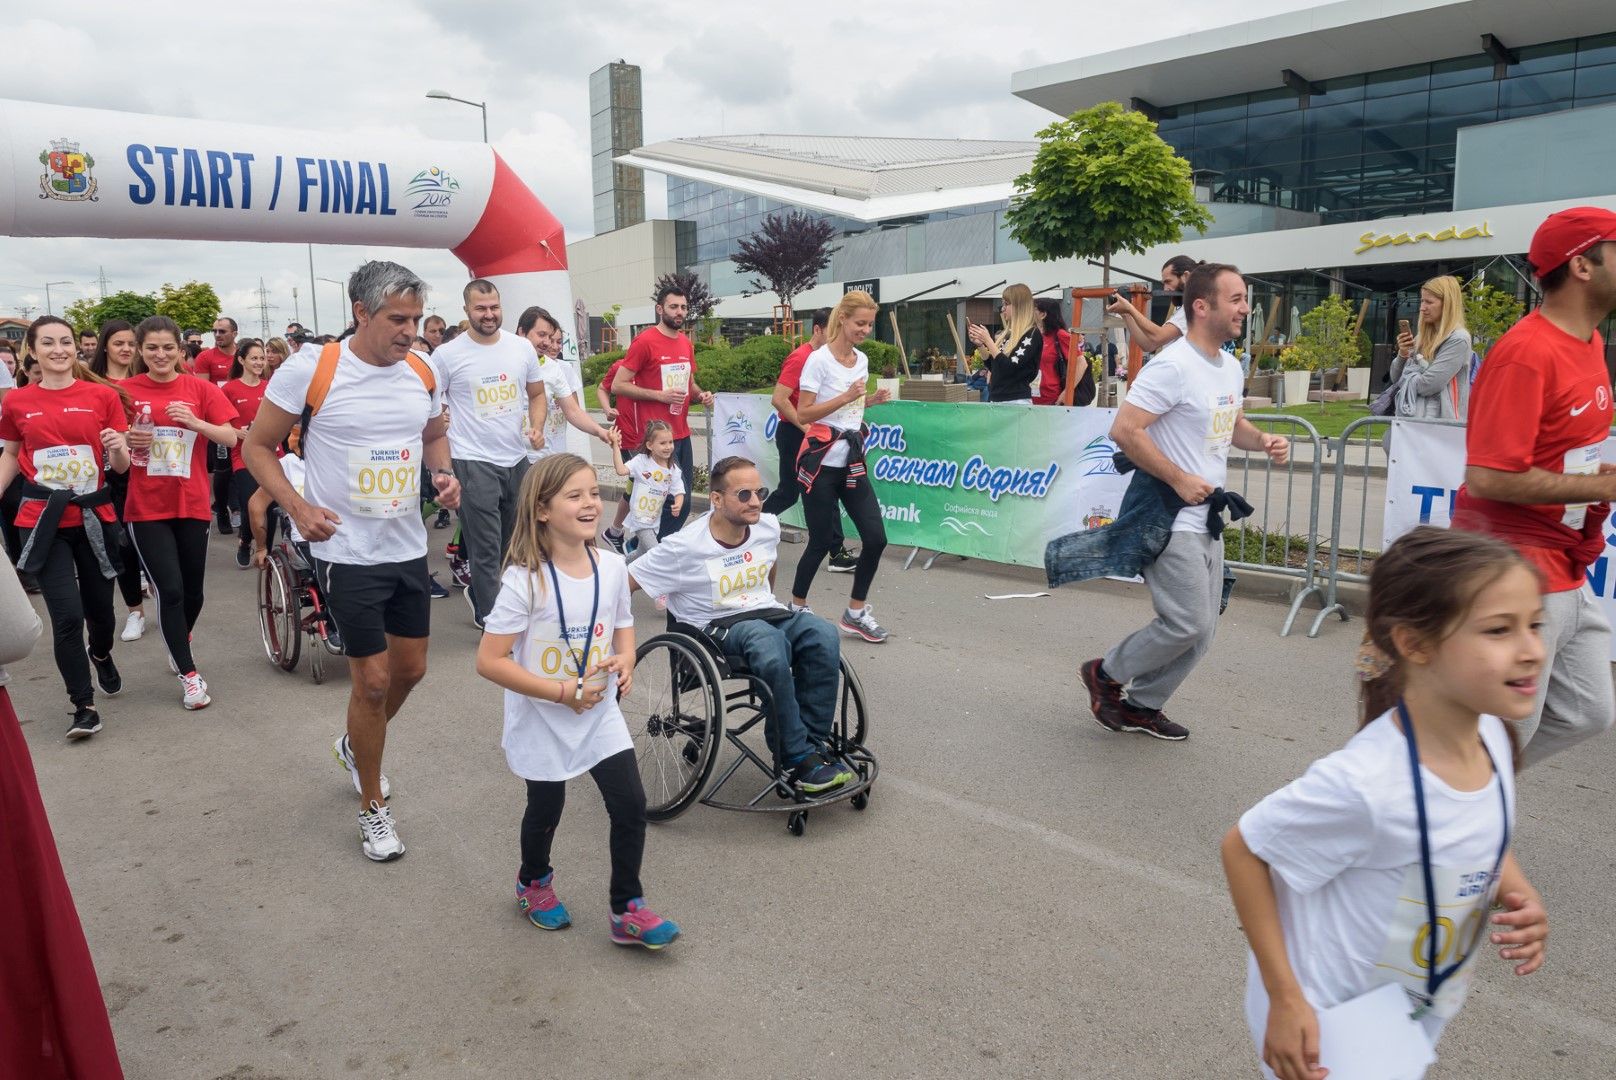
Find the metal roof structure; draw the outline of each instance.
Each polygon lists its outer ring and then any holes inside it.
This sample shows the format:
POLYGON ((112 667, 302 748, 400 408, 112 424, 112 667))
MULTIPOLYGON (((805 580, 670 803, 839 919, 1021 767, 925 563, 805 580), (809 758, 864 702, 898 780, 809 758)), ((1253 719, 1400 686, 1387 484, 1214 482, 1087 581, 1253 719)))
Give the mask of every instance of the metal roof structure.
POLYGON ((1611 0, 1339 0, 1315 8, 1267 17, 1015 72, 1010 83, 1013 94, 1063 116, 1103 101, 1139 101, 1162 107, 1287 86, 1282 71, 1311 82, 1498 50, 1502 55, 1522 47, 1616 30, 1611 0))
POLYGON ((1015 178, 1029 169, 1038 143, 1028 141, 754 134, 675 139, 641 147, 614 159, 617 163, 742 191, 860 221, 873 222, 1007 199, 1015 178))

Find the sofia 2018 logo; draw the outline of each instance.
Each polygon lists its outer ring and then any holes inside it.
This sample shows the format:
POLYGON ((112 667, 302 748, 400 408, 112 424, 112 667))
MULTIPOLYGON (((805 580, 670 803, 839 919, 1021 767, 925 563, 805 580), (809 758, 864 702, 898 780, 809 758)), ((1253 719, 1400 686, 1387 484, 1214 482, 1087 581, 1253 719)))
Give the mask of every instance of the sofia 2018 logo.
POLYGON ((64 201, 98 201, 97 182, 92 173, 95 163, 91 155, 81 150, 78 142, 66 138, 52 141, 49 148, 40 152, 39 161, 48 170, 40 176, 41 197, 64 201))

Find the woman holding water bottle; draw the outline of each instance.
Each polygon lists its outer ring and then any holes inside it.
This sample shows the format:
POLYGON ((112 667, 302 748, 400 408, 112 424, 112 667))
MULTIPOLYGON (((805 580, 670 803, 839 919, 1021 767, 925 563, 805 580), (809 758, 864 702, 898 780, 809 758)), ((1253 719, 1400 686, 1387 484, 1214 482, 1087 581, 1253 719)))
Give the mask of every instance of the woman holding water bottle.
POLYGON ((167 317, 153 316, 142 321, 134 330, 143 373, 123 381, 135 414, 128 438, 133 458, 124 519, 157 601, 159 620, 171 667, 181 679, 183 706, 192 710, 206 707, 211 701, 191 655, 190 636, 202 608, 212 491, 198 437, 229 448, 238 442, 237 411, 218 388, 206 380, 179 371, 184 356, 179 327, 167 317))
POLYGON ((78 360, 76 335, 66 320, 48 315, 32 322, 25 337, 30 351, 40 362, 40 378, 8 393, 0 404, 0 438, 6 445, 0 460, 0 490, 22 476, 22 498, 14 520, 23 537, 19 569, 36 575, 52 622, 55 660, 75 714, 66 737, 75 740, 93 736, 103 726, 95 706, 95 683, 109 697, 121 691, 121 677, 111 657, 115 627, 112 580, 120 564, 116 519, 106 475, 129 470, 125 404, 119 392, 94 375, 78 360))

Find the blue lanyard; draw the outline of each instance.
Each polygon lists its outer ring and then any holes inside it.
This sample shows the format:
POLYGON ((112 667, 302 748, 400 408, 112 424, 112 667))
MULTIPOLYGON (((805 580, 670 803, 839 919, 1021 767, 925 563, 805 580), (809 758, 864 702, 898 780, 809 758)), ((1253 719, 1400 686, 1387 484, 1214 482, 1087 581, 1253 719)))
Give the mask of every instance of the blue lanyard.
POLYGON ((593 600, 582 654, 572 645, 567 623, 559 578, 553 562, 547 562, 554 589, 559 628, 565 646, 574 659, 577 679, 575 687, 574 700, 582 700, 584 677, 588 655, 592 645, 595 627, 598 616, 600 597, 600 576, 597 562, 592 549, 586 546, 591 566, 593 581, 593 600))
MULTIPOLYGON (((1397 707, 1401 727, 1406 739, 1410 762, 1418 822, 1423 878, 1427 910, 1427 999, 1433 1000, 1440 987, 1465 964, 1470 954, 1466 953, 1445 969, 1439 970, 1437 965, 1439 929, 1439 916, 1436 902, 1428 821, 1415 731, 1405 704, 1400 700, 1397 707)), ((1503 817, 1503 834, 1498 854, 1488 880, 1488 889, 1496 881, 1510 841, 1510 831, 1508 807, 1503 778, 1490 752, 1483 741, 1483 748, 1497 778, 1503 817)), ((1457 927, 1452 930, 1457 950, 1457 927)))

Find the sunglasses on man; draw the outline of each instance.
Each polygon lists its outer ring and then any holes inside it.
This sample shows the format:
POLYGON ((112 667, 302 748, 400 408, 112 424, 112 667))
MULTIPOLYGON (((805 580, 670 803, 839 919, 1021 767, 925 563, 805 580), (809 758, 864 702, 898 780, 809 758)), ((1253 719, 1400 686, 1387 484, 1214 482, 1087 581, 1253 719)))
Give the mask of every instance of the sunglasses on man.
POLYGON ((760 487, 756 489, 744 488, 717 492, 721 494, 726 494, 735 498, 742 503, 750 502, 755 497, 760 502, 766 501, 772 490, 767 487, 760 487))

